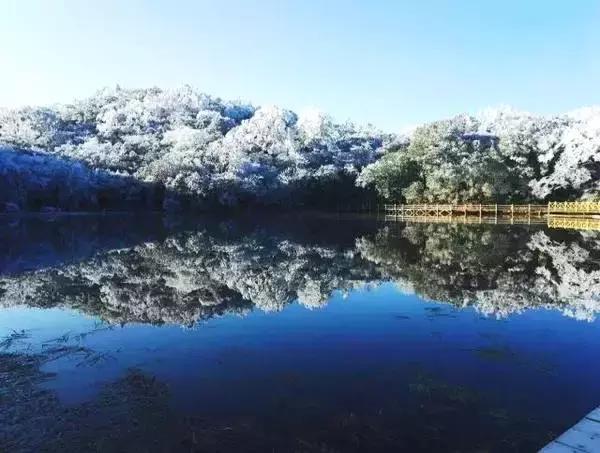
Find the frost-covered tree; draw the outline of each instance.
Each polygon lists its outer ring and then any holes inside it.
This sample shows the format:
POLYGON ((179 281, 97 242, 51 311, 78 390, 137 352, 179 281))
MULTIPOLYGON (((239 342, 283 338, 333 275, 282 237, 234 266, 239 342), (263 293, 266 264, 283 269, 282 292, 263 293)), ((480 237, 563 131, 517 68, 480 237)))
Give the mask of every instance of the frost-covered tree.
MULTIPOLYGON (((370 126, 358 126, 349 122, 338 123, 322 112, 306 111, 298 115, 286 109, 265 106, 258 108, 243 102, 231 102, 207 95, 186 86, 176 90, 146 89, 104 89, 89 98, 68 105, 0 111, 0 145, 17 153, 29 151, 51 155, 65 164, 83 164, 90 170, 104 171, 147 188, 149 193, 135 195, 167 208, 237 206, 250 203, 290 206, 319 206, 359 203, 372 198, 373 190, 388 199, 412 202, 469 202, 568 199, 596 196, 600 177, 600 108, 589 108, 554 117, 543 117, 505 108, 484 111, 475 116, 463 115, 417 127, 408 139, 401 135, 385 134, 370 126)), ((123 198, 131 197, 127 190, 123 198)))
POLYGON ((475 116, 460 116, 419 127, 412 134, 409 147, 399 150, 399 155, 387 155, 375 163, 365 168, 358 182, 363 185, 373 185, 384 198, 411 202, 516 201, 544 201, 550 199, 560 200, 594 196, 599 189, 600 163, 600 108, 589 108, 558 116, 544 117, 504 107, 485 110, 475 116), (407 164, 411 169, 417 163, 418 171, 406 171, 407 164))
MULTIPOLYGON (((365 167, 358 178, 358 184, 364 187, 369 185, 373 185, 376 191, 384 198, 388 200, 400 200, 417 198, 417 195, 412 195, 407 189, 410 187, 414 190, 417 184, 422 184, 422 168, 417 161, 404 152, 390 152, 383 156, 380 160, 365 167)), ((418 188, 419 192, 424 189, 418 188)))
POLYGON ((496 137, 490 134, 479 132, 480 123, 476 118, 468 116, 459 116, 448 120, 435 122, 416 129, 411 138, 409 146, 404 149, 386 154, 382 159, 364 169, 358 182, 364 185, 373 184, 383 197, 394 200, 405 200, 410 203, 419 202, 437 202, 442 203, 480 201, 496 199, 511 196, 515 188, 511 181, 511 175, 498 150, 496 137))
POLYGON ((578 110, 567 114, 564 120, 566 124, 562 129, 556 144, 546 153, 541 158, 542 162, 547 163, 547 169, 540 177, 531 182, 533 193, 540 198, 547 198, 557 194, 563 198, 574 197, 582 197, 587 198, 597 196, 600 189, 600 107, 592 107, 578 110))
POLYGON ((155 209, 154 188, 131 177, 117 175, 109 172, 91 169, 80 162, 60 159, 48 154, 0 147, 0 211, 37 210, 92 210, 105 209, 109 207, 125 209, 155 209))
POLYGON ((103 170, 163 189, 165 206, 180 206, 184 203, 234 205, 246 202, 266 204, 277 203, 301 203, 307 191, 348 178, 350 189, 361 168, 377 159, 384 135, 372 128, 360 128, 350 123, 338 124, 322 113, 307 114, 300 118, 293 112, 276 107, 256 108, 243 102, 229 102, 197 92, 189 87, 173 90, 148 89, 126 90, 118 88, 113 90, 105 89, 93 96, 70 105, 35 109, 5 110, 0 115, 0 142, 16 150, 27 149, 50 154, 65 161, 83 163, 91 169, 103 170))

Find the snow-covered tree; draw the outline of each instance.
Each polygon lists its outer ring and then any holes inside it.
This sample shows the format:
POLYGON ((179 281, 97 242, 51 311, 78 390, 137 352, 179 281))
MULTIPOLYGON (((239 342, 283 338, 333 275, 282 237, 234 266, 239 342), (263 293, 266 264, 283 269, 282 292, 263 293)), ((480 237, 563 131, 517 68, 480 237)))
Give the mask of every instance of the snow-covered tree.
POLYGON ((447 120, 434 122, 418 128, 412 133, 409 146, 399 150, 399 155, 387 155, 375 163, 365 168, 358 182, 363 185, 373 185, 384 198, 413 202, 438 202, 531 200, 536 201, 571 199, 594 196, 600 187, 598 183, 600 172, 600 109, 596 107, 583 109, 563 115, 546 117, 504 107, 497 109, 487 109, 474 116, 461 115, 447 120), (419 171, 406 172, 406 165, 411 166, 418 163, 419 171))
POLYGON ((7 110, 0 113, 0 142, 16 150, 29 149, 51 154, 68 162, 83 163, 93 170, 98 169, 164 188, 164 206, 180 205, 181 200, 198 204, 279 203, 301 202, 304 193, 316 184, 329 184, 338 177, 348 176, 352 183, 361 167, 376 160, 383 136, 372 128, 359 128, 350 123, 338 124, 324 114, 306 115, 299 120, 294 112, 276 107, 257 108, 242 102, 229 102, 200 93, 187 86, 177 90, 145 89, 126 90, 118 88, 101 90, 96 95, 70 105, 35 109, 7 110))
POLYGON ((68 165, 83 164, 91 171, 100 170, 137 183, 145 199, 161 198, 163 207, 238 205, 247 203, 314 206, 345 203, 371 199, 374 188, 383 198, 413 202, 432 202, 556 200, 595 197, 600 187, 600 108, 586 108, 560 116, 544 117, 505 108, 485 110, 476 115, 462 115, 417 127, 409 137, 383 133, 371 126, 358 126, 350 122, 338 123, 322 112, 311 110, 298 114, 282 108, 265 106, 257 108, 244 102, 223 101, 185 86, 178 89, 104 89, 89 98, 68 105, 0 111, 0 145, 17 153, 29 151, 51 155, 68 165))

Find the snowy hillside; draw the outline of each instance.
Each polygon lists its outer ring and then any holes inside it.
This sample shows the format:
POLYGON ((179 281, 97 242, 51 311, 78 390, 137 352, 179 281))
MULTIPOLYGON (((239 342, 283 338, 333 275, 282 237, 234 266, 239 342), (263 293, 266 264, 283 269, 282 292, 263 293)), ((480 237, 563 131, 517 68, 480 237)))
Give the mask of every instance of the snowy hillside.
POLYGON ((350 201, 373 200, 376 190, 382 198, 411 201, 485 201, 565 199, 595 196, 599 186, 600 158, 600 108, 587 108, 556 117, 541 117, 507 108, 485 111, 475 116, 464 115, 418 127, 409 136, 386 134, 371 126, 361 127, 348 122, 337 123, 324 113, 312 111, 301 115, 278 107, 257 107, 241 102, 231 102, 200 93, 187 86, 180 89, 102 90, 92 97, 69 105, 0 111, 0 210, 51 209, 81 210, 135 208, 150 209, 205 208, 253 203, 286 206, 325 206, 350 201))

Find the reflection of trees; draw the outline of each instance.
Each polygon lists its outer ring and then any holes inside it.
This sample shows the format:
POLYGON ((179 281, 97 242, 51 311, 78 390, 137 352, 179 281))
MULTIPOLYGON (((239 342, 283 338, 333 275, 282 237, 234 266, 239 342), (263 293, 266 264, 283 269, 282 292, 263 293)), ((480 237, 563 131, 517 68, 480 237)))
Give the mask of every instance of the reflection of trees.
POLYGON ((286 237, 274 236, 258 228, 249 233, 245 231, 232 234, 208 230, 176 234, 163 241, 149 242, 127 249, 102 253, 85 262, 23 274, 9 278, 0 279, 0 301, 5 305, 24 303, 29 305, 42 307, 67 306, 100 316, 112 322, 136 321, 157 323, 168 322, 187 324, 227 312, 244 312, 255 306, 263 310, 278 310, 295 300, 309 307, 323 306, 334 290, 351 288, 366 281, 375 280, 377 276, 373 267, 363 260, 350 248, 295 242, 286 237))
POLYGON ((411 224, 400 230, 395 230, 388 228, 381 230, 374 240, 363 239, 358 242, 358 247, 362 254, 372 261, 377 262, 388 279, 405 283, 421 296, 431 299, 459 303, 474 296, 476 291, 494 289, 499 276, 508 270, 511 260, 526 244, 527 236, 524 231, 503 229, 495 231, 488 228, 470 227, 454 224, 445 225, 437 224, 411 224), (389 246, 394 241, 397 245, 389 246))
POLYGON ((473 305, 483 313, 501 316, 535 307, 559 308, 567 315, 582 319, 592 319, 600 309, 600 265, 598 261, 598 238, 594 235, 575 233, 554 237, 548 232, 539 230, 532 233, 524 228, 496 228, 446 224, 411 224, 400 230, 382 229, 374 239, 361 238, 356 245, 363 256, 376 264, 383 275, 423 297, 440 301, 447 301, 459 306, 473 305))
POLYGON ((118 250, 99 255, 86 262, 18 277, 6 285, 4 299, 20 300, 30 305, 46 307, 65 306, 76 308, 114 322, 136 321, 157 323, 166 322, 189 324, 199 319, 207 318, 229 311, 237 312, 249 308, 250 304, 233 291, 210 280, 201 269, 194 270, 187 268, 185 258, 178 262, 166 263, 155 243, 148 243, 126 250, 118 250))
POLYGON ((256 225, 220 224, 173 234, 164 240, 154 240, 129 248, 100 253, 86 261, 0 278, 0 304, 5 306, 19 304, 44 307, 67 306, 116 322, 180 323, 186 325, 224 313, 242 313, 255 307, 264 310, 279 310, 296 300, 308 307, 323 306, 335 290, 348 290, 370 282, 391 280, 425 298, 453 303, 458 306, 473 305, 483 313, 500 316, 534 307, 555 307, 576 318, 591 319, 600 309, 600 266, 598 262, 598 240, 597 236, 571 233, 554 236, 543 230, 531 232, 524 228, 429 224, 394 225, 375 230, 355 229, 353 235, 355 241, 329 236, 324 240, 299 234, 285 228, 275 231, 256 225))

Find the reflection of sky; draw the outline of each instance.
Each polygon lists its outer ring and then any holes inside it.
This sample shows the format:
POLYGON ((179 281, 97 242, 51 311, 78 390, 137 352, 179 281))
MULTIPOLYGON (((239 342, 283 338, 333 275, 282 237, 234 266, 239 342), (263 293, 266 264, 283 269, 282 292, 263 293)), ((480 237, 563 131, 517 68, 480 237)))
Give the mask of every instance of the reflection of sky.
MULTIPOLYGON (((103 384, 121 376, 127 368, 137 367, 169 383, 177 407, 209 413, 271 410, 273 398, 298 397, 316 398, 326 406, 372 406, 384 401, 391 392, 406 393, 411 368, 422 369, 449 382, 474 388, 507 406, 558 420, 575 420, 600 403, 600 364, 596 358, 600 347, 600 322, 579 322, 552 311, 533 310, 501 320, 483 317, 471 308, 457 310, 449 305, 426 302, 415 296, 403 294, 392 284, 384 284, 378 287, 353 291, 346 297, 337 292, 325 307, 313 311, 293 303, 280 313, 253 312, 245 316, 230 315, 209 320, 192 329, 175 326, 154 326, 135 324, 99 330, 82 340, 80 344, 111 357, 92 366, 81 364, 81 357, 65 358, 45 364, 44 369, 58 374, 45 385, 57 391, 64 402, 73 403, 91 398, 103 384), (558 412, 550 410, 557 405, 563 408, 558 412)), ((84 333, 98 328, 98 320, 69 310, 14 308, 0 311, 0 335, 5 336, 13 330, 26 329, 32 337, 20 345, 33 344, 33 352, 44 342, 68 333, 84 333)))

